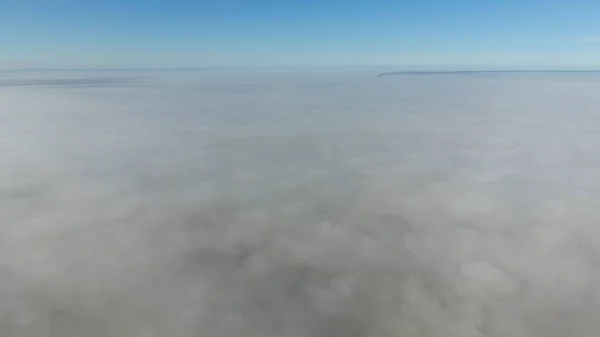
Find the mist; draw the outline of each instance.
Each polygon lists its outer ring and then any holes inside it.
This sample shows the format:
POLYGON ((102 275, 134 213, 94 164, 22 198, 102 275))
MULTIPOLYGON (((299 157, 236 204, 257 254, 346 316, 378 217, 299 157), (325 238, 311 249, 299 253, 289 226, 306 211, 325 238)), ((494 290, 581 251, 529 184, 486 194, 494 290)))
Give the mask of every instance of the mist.
POLYGON ((600 154, 600 74, 441 74, 380 77, 371 72, 203 71, 184 72, 0 73, 0 337, 466 337, 485 336, 528 337, 597 336, 600 329, 600 154))

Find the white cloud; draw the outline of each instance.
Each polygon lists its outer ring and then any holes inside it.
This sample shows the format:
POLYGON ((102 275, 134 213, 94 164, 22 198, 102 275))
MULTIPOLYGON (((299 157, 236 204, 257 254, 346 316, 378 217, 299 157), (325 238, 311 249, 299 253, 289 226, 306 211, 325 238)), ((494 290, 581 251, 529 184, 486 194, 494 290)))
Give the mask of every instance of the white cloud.
POLYGON ((101 78, 129 78, 131 74, 73 73, 26 74, 27 79, 2 77, 6 85, 0 88, 0 283, 0 336, 155 336, 160 337, 311 336, 480 336, 482 331, 497 336, 592 336, 600 331, 598 249, 600 122, 598 115, 600 81, 591 75, 547 74, 512 74, 397 76, 375 79, 376 74, 311 72, 249 72, 135 73, 146 85, 118 86, 101 78), (9 86, 13 83, 32 83, 41 76, 43 86, 9 86))

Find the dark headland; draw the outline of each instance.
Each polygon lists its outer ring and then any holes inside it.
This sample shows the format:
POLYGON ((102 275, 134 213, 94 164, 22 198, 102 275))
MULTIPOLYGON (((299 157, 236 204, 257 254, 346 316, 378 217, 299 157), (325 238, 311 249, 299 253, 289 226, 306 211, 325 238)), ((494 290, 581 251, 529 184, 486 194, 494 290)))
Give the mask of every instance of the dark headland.
POLYGON ((600 70, 478 70, 457 70, 455 71, 404 71, 382 72, 377 74, 377 77, 389 76, 412 75, 467 75, 490 74, 524 74, 531 73, 535 74, 552 73, 591 73, 600 74, 600 70))

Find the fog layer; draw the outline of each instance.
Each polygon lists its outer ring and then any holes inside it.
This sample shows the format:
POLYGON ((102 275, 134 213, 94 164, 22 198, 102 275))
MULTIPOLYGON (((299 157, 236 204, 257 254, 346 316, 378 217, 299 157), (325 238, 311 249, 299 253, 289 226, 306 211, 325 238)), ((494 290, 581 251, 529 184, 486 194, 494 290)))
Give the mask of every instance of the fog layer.
POLYGON ((487 336, 526 337, 599 336, 600 310, 600 75, 570 74, 507 74, 403 76, 376 77, 366 73, 200 72, 193 73, 91 74, 5 74, 0 76, 0 337, 454 337, 487 336))

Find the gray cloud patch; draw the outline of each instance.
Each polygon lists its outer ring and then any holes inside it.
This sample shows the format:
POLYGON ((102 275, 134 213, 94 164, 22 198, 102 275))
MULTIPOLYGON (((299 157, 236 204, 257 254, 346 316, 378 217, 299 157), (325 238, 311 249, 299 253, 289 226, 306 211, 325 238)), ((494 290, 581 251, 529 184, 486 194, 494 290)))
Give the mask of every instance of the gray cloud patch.
POLYGON ((400 76, 391 81, 380 81, 367 74, 225 73, 172 73, 153 76, 149 86, 118 89, 97 86, 88 90, 33 90, 11 85, 0 92, 0 335, 8 337, 95 337, 366 336, 597 336, 600 301, 598 232, 600 177, 600 120, 597 115, 599 78, 570 76, 568 81, 551 75, 542 77, 400 76))

